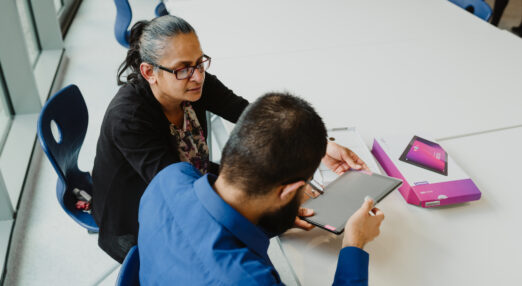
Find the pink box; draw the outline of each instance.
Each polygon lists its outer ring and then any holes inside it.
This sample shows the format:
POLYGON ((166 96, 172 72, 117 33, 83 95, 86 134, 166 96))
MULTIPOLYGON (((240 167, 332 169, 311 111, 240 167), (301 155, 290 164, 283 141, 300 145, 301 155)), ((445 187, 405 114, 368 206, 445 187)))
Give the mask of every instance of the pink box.
POLYGON ((431 207, 462 203, 481 199, 481 192, 470 178, 446 152, 434 141, 411 135, 412 136, 398 136, 386 138, 376 138, 373 143, 372 152, 388 175, 403 180, 403 185, 398 189, 408 203, 427 208, 431 207), (444 172, 434 169, 434 165, 444 170, 444 172), (422 158, 418 159, 423 150, 422 158))

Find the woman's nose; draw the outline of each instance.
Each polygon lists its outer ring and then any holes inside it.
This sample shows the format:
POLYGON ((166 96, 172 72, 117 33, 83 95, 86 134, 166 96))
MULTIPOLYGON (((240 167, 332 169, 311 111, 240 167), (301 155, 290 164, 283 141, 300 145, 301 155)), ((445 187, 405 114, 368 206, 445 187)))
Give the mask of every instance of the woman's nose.
POLYGON ((204 71, 200 71, 200 70, 196 68, 193 73, 190 79, 191 81, 200 82, 203 80, 204 76, 204 71))

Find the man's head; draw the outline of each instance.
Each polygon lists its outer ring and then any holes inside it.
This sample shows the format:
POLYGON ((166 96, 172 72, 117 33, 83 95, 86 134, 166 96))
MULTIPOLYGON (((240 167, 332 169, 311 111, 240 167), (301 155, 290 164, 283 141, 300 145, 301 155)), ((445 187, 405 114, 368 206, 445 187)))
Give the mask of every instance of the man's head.
POLYGON ((261 97, 253 103, 244 111, 225 146, 222 154, 220 175, 231 185, 242 191, 245 199, 276 198, 273 203, 259 220, 259 224, 269 231, 279 233, 292 226, 300 204, 305 181, 312 177, 326 151, 326 130, 322 119, 306 101, 286 93, 270 93, 261 97))

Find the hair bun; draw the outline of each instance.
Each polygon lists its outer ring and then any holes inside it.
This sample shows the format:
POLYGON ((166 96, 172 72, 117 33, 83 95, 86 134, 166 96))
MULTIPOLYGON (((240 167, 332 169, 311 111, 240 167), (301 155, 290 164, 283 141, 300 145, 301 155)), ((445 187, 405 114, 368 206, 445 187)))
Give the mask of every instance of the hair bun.
POLYGON ((146 20, 142 20, 137 22, 131 27, 129 38, 130 49, 136 48, 139 47, 139 41, 143 31, 150 22, 146 20))

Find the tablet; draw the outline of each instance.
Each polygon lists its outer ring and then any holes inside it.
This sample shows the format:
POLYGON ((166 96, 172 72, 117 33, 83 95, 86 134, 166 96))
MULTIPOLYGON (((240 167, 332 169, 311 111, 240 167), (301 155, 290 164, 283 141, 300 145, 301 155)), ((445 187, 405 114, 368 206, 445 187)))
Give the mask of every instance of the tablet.
POLYGON ((400 160, 407 163, 447 176, 448 172, 447 161, 447 154, 443 148, 438 144, 422 138, 415 135, 411 140, 399 159, 400 160))
POLYGON ((340 176, 324 188, 323 194, 309 199, 301 206, 314 209, 314 216, 300 218, 314 225, 336 234, 341 234, 347 221, 361 206, 366 196, 372 197, 376 203, 382 200, 388 194, 396 188, 401 185, 402 181, 394 178, 364 171, 353 171, 349 170, 340 176))

